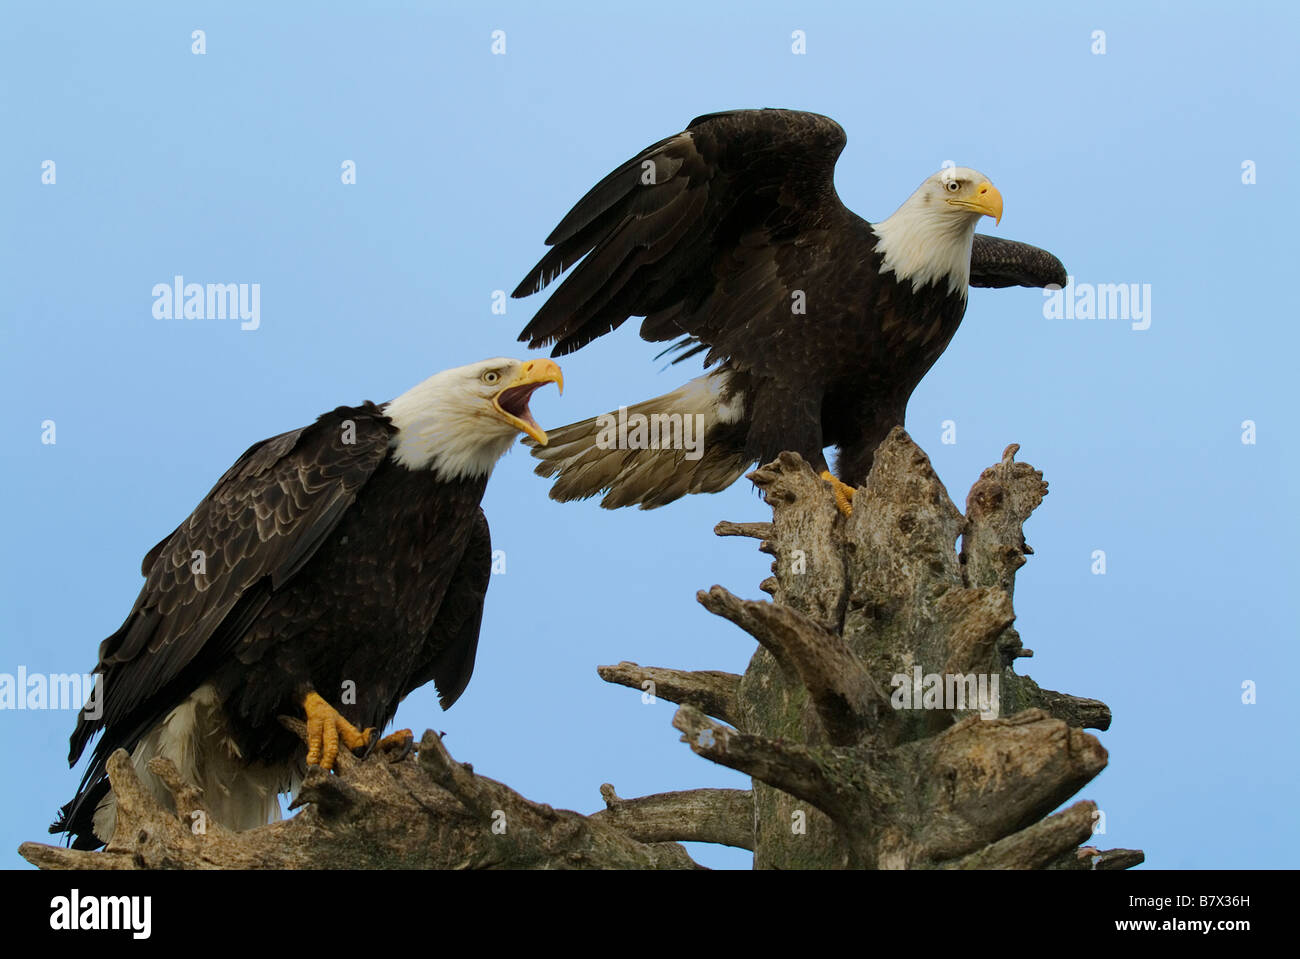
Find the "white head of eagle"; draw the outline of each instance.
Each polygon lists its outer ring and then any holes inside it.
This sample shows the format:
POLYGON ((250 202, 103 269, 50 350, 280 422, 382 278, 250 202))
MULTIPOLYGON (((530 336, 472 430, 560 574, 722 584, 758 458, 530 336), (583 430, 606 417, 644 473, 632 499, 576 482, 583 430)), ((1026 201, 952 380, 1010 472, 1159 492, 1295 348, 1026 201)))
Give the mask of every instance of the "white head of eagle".
POLYGON ((391 443, 394 461, 410 469, 431 469, 443 479, 452 480, 488 474, 522 431, 544 447, 548 438, 529 412, 528 402, 533 392, 546 383, 555 382, 562 393, 563 379, 559 366, 549 359, 521 360, 499 357, 439 372, 388 403, 383 411, 399 431, 391 443))
POLYGON ((984 175, 970 168, 948 166, 931 176, 888 218, 873 225, 879 240, 877 249, 883 254, 882 273, 893 271, 899 281, 910 280, 914 291, 929 284, 947 281, 948 292, 966 296, 970 275, 971 254, 975 225, 986 214, 1000 223, 1003 207, 1002 195, 984 175))

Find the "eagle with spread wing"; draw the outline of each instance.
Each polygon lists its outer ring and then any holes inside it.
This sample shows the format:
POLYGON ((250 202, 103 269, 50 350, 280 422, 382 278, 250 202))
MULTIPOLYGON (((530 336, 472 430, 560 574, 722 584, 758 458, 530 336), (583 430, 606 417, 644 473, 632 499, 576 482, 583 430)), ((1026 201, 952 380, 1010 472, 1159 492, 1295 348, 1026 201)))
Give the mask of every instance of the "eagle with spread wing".
POLYGON ((651 449, 612 440, 610 413, 553 430, 547 447, 534 446, 538 474, 557 477, 550 495, 560 501, 603 494, 602 507, 659 507, 686 494, 721 491, 753 465, 791 449, 824 472, 843 511, 850 512, 852 491, 866 479, 876 448, 892 427, 903 423, 909 396, 955 335, 967 305, 968 288, 1065 284, 1066 272, 1057 257, 1033 246, 974 233, 984 215, 1000 221, 1004 200, 986 176, 972 169, 952 166, 929 177, 890 217, 871 224, 844 206, 833 187, 834 165, 847 140, 838 123, 814 113, 767 109, 717 113, 697 118, 682 132, 649 146, 600 181, 567 213, 545 241, 551 248, 513 292, 517 298, 537 292, 578 263, 523 330, 519 340, 566 355, 639 315, 643 339, 671 343, 678 361, 702 352, 710 372, 667 394, 625 409, 623 422, 638 416, 671 432, 687 417, 704 425, 703 443, 695 455, 656 433, 651 449), (837 446, 837 476, 830 473, 822 450, 837 446))

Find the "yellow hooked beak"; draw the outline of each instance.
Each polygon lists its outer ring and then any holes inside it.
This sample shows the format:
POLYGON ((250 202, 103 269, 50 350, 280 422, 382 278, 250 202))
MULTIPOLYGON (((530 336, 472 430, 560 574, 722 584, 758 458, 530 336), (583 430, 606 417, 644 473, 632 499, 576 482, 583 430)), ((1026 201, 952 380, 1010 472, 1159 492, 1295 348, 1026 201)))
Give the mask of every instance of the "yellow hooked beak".
POLYGON ((527 361, 521 366, 513 379, 494 395, 492 400, 494 408, 507 423, 529 436, 543 447, 548 443, 547 436, 531 415, 528 405, 529 400, 534 391, 547 383, 555 382, 562 394, 563 388, 563 375, 559 366, 549 358, 527 361))
POLYGON ((999 191, 989 181, 984 181, 975 188, 974 196, 969 198, 949 198, 948 203, 985 215, 991 216, 999 224, 1003 211, 1003 198, 999 191))

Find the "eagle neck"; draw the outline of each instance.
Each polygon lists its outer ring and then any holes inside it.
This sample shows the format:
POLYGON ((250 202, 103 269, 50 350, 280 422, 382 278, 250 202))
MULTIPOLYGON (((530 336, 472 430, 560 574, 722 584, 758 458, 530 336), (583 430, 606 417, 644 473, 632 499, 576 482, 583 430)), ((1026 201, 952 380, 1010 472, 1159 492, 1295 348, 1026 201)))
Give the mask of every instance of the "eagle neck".
POLYGON ((910 282, 913 293, 930 284, 945 288, 948 293, 966 298, 970 275, 970 261, 975 225, 979 216, 954 215, 948 208, 935 208, 913 196, 889 218, 873 225, 872 229, 877 238, 876 249, 882 260, 881 274, 892 272, 899 283, 910 282))

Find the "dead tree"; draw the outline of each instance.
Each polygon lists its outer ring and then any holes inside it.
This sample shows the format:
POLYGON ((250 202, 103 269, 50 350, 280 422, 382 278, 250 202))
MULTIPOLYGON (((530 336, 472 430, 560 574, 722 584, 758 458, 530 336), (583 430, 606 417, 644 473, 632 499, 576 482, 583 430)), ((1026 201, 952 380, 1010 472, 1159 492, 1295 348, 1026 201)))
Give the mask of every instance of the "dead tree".
POLYGON ((102 854, 27 843, 19 850, 31 863, 48 868, 695 868, 679 841, 720 843, 753 850, 756 868, 1126 868, 1144 859, 1138 850, 1099 851, 1089 845, 1096 809, 1087 800, 1050 814, 1106 766, 1107 752, 1084 728, 1107 729, 1110 710, 1101 702, 1042 689, 1012 667, 1029 654, 1013 626, 1013 577, 1029 552, 1021 526, 1047 493, 1040 471, 1014 461, 1015 445, 971 488, 965 517, 955 508, 924 454, 900 427, 882 444, 850 517, 841 516, 829 488, 800 457, 788 453, 750 475, 774 511, 771 523, 719 523, 718 535, 755 537, 773 558, 773 576, 760 584, 772 601, 741 600, 718 585, 697 596, 706 609, 738 625, 760 643, 744 675, 619 665, 599 668, 602 678, 680 704, 672 722, 695 753, 751 776, 754 790, 702 789, 622 800, 608 783, 600 788, 607 808, 588 816, 539 804, 451 759, 436 733, 426 732, 415 756, 341 757, 337 776, 312 772, 294 804, 307 808, 291 819, 246 832, 229 832, 207 818, 202 799, 164 760, 150 764, 172 791, 171 809, 142 787, 123 751, 110 758, 109 772, 119 805, 117 831, 102 854))

